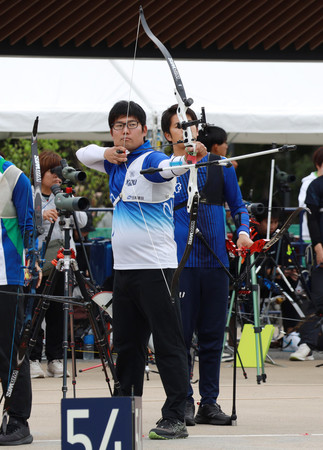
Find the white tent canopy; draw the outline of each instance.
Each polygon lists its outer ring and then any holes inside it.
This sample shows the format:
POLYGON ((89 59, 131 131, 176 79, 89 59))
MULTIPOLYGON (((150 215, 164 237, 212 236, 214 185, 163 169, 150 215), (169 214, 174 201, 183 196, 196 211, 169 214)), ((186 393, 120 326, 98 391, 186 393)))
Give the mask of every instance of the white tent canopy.
MULTIPOLYGON (((123 99, 137 101, 145 108, 148 118, 148 124, 151 128, 154 117, 160 118, 162 111, 175 102, 173 78, 165 60, 121 60, 34 58, 6 58, 0 58, 0 138, 30 136, 34 119, 39 115, 39 137, 67 139, 109 140, 107 114, 116 101, 123 99)), ((230 143, 277 143, 323 145, 323 63, 276 62, 176 61, 187 95, 194 99, 193 108, 199 116, 201 106, 205 107, 208 122, 223 127, 228 133, 230 143)))

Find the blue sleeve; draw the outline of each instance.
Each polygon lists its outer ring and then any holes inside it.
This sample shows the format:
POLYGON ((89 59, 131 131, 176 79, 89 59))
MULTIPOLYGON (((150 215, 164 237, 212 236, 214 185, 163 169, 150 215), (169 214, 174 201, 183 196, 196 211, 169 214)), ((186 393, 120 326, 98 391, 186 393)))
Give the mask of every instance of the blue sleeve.
POLYGON ((240 214, 241 218, 241 225, 238 227, 237 232, 244 231, 249 234, 249 215, 245 205, 243 201, 239 185, 237 180, 236 173, 234 167, 227 168, 225 167, 223 168, 224 178, 224 192, 225 198, 228 204, 230 209, 231 215, 234 219, 236 215, 240 214))
POLYGON ((107 174, 110 174, 111 171, 114 165, 114 164, 111 163, 106 160, 104 160, 104 167, 107 174))
MULTIPOLYGON (((160 162, 166 159, 170 159, 168 156, 161 152, 155 151, 151 153, 145 158, 145 159, 143 163, 142 169, 146 169, 151 167, 155 167, 156 168, 159 166, 160 162)), ((145 174, 144 177, 148 180, 155 183, 159 183, 168 181, 174 177, 171 177, 167 179, 162 177, 159 172, 157 172, 153 174, 145 174)))
POLYGON ((29 180, 23 172, 19 177, 13 192, 12 198, 17 212, 18 221, 20 230, 23 237, 24 237, 24 231, 28 230, 31 231, 33 230, 33 201, 31 185, 29 180))

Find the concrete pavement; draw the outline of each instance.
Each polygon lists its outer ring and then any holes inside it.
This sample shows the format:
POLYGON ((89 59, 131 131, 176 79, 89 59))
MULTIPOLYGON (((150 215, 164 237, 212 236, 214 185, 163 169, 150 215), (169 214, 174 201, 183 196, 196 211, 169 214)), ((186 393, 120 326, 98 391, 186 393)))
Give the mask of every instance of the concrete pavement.
MULTIPOLYGON (((288 361, 289 353, 277 350, 270 350, 269 354, 276 364, 266 363, 265 370, 267 377, 266 383, 256 384, 256 368, 246 368, 248 379, 244 378, 240 368, 237 372, 237 426, 228 426, 222 427, 207 425, 197 425, 188 429, 190 435, 187 439, 174 441, 151 441, 146 437, 149 431, 160 417, 160 409, 164 400, 164 392, 158 374, 150 372, 145 384, 143 400, 143 450, 172 449, 258 449, 262 448, 271 449, 323 449, 323 367, 316 367, 323 362, 323 353, 315 353, 315 361, 294 362, 288 361)), ((33 388, 33 405, 32 416, 29 423, 34 439, 32 446, 20 446, 21 450, 34 448, 55 450, 61 448, 61 428, 60 405, 62 394, 62 379, 47 378, 32 380, 33 388)), ((76 381, 76 397, 101 397, 110 396, 102 370, 98 368, 78 374, 76 381)), ((232 411, 232 363, 222 363, 221 376, 221 390, 219 402, 223 410, 230 415, 232 411)), ((89 361, 77 360, 77 370, 92 365, 89 361)), ((68 384, 67 398, 73 398, 73 388, 69 377, 68 384)), ((197 384, 195 384, 195 401, 199 400, 197 384)), ((198 365, 195 366, 194 380, 198 377, 198 365)), ((83 445, 74 445, 76 449, 83 448, 83 445)), ((151 364, 150 369, 155 370, 155 366, 151 364)), ((69 360, 69 369, 71 372, 71 365, 69 360)))

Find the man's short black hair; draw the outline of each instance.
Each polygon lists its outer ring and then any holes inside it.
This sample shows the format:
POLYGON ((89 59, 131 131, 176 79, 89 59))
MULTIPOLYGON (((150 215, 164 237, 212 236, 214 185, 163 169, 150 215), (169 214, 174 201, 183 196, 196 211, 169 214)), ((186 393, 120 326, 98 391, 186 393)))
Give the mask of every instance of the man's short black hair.
MULTIPOLYGON (((174 104, 167 109, 162 113, 161 122, 161 126, 163 133, 169 133, 170 131, 170 126, 172 117, 177 113, 178 104, 174 104)), ((186 114, 190 116, 192 120, 197 120, 197 117, 195 112, 190 108, 188 108, 186 112, 186 114)))
POLYGON ((323 147, 320 147, 314 152, 313 156, 313 160, 316 170, 318 165, 319 168, 323 163, 323 147))
POLYGON ((226 142, 227 142, 227 135, 226 131, 222 128, 215 126, 208 126, 204 129, 199 131, 198 140, 204 144, 209 152, 210 152, 212 147, 214 144, 221 145, 226 142))
POLYGON ((138 104, 132 101, 128 102, 128 101, 123 100, 116 103, 115 104, 110 111, 108 118, 109 127, 111 129, 113 125, 118 118, 122 116, 132 116, 136 118, 140 123, 143 128, 146 124, 146 114, 142 107, 138 104))

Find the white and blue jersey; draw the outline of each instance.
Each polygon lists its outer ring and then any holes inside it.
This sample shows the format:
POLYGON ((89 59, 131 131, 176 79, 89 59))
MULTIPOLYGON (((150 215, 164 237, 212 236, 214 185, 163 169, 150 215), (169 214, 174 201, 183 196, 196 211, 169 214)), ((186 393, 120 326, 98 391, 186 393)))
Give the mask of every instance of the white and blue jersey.
POLYGON ((112 224, 112 233, 111 238, 114 260, 114 268, 118 270, 145 269, 177 268, 176 244, 174 238, 173 209, 173 197, 174 183, 173 178, 165 179, 159 173, 142 175, 139 170, 151 167, 158 167, 162 160, 169 159, 163 152, 151 151, 151 144, 147 141, 136 150, 128 153, 126 164, 117 165, 110 163, 103 158, 104 149, 94 145, 78 150, 77 155, 78 159, 87 166, 101 171, 105 170, 109 177, 110 198, 115 207, 112 224), (94 153, 98 154, 96 163, 92 162, 94 153))
MULTIPOLYGON (((225 217, 222 205, 200 203, 198 211, 197 227, 202 233, 204 237, 215 253, 225 266, 228 266, 228 258, 225 243, 226 234, 225 217)), ((187 202, 187 186, 189 178, 189 171, 177 178, 175 189, 175 209, 174 213, 175 231, 175 238, 177 245, 178 260, 180 261, 185 250, 188 232, 189 222, 189 215, 185 206, 176 210, 176 206, 187 202)), ((239 213, 242 213, 241 217, 242 225, 238 228, 237 232, 244 231, 249 234, 249 215, 243 202, 235 171, 233 167, 227 168, 223 166, 223 196, 229 205, 232 217, 239 213)), ((193 247, 185 267, 200 267, 209 268, 220 267, 220 264, 200 240, 195 236, 193 247)), ((202 167, 198 169, 198 190, 201 192, 206 182, 207 174, 207 167, 202 167)), ((208 161, 208 155, 201 160, 201 162, 208 161)))

